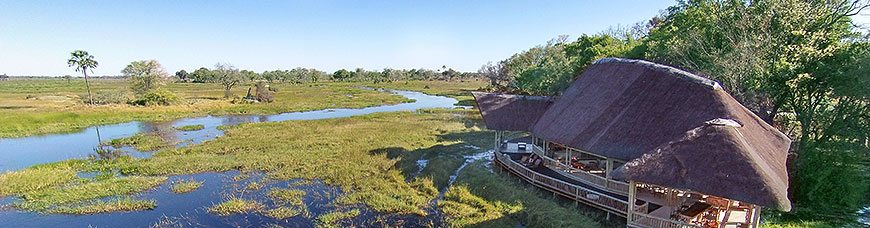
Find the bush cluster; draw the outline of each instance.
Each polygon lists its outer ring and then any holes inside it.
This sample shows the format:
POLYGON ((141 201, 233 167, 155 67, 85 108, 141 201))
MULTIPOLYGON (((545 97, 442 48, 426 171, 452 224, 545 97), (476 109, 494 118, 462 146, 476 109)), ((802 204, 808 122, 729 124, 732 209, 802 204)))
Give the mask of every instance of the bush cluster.
POLYGON ((180 103, 183 100, 176 94, 166 90, 155 90, 148 92, 129 102, 130 104, 137 105, 147 106, 162 105, 171 105, 180 103))

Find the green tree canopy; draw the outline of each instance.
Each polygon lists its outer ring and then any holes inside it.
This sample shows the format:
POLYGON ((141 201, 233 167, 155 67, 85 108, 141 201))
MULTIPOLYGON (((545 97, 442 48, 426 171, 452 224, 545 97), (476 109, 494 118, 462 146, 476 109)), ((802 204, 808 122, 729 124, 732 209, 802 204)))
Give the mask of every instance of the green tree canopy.
POLYGON ((88 96, 90 105, 94 104, 89 85, 87 71, 89 70, 93 71, 93 68, 96 68, 98 66, 98 62, 94 58, 94 56, 85 51, 81 50, 76 50, 71 53, 71 58, 67 62, 70 67, 75 67, 76 72, 82 72, 85 79, 88 96))
POLYGON ((225 89, 225 98, 229 98, 232 97, 231 88, 243 82, 247 79, 240 71, 240 70, 229 64, 221 63, 217 63, 212 71, 215 80, 223 85, 225 89))
POLYGON ((168 75, 158 61, 154 60, 141 60, 132 62, 125 67, 121 72, 126 77, 130 79, 131 85, 131 89, 135 92, 137 96, 140 96, 157 89, 164 85, 168 75))

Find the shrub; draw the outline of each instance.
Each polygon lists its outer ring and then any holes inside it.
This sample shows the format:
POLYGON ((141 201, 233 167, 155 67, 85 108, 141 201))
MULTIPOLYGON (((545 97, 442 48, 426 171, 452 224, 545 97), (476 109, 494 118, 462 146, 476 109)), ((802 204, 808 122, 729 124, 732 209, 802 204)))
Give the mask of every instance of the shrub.
MULTIPOLYGON (((102 105, 111 104, 120 104, 128 101, 127 92, 122 90, 120 91, 102 91, 94 93, 92 97, 94 104, 102 105)), ((82 103, 89 103, 88 97, 86 95, 82 96, 82 103)))
POLYGON ((150 106, 157 105, 169 105, 181 103, 182 99, 178 96, 170 91, 162 90, 156 90, 154 91, 148 92, 139 97, 131 102, 129 103, 136 105, 150 106))

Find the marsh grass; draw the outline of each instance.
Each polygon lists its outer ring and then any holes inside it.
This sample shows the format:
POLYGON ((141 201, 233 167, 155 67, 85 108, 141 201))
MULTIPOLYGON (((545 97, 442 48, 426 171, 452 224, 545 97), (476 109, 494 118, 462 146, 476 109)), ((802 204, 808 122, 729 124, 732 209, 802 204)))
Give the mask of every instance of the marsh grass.
POLYGON ((251 190, 253 191, 261 189, 266 184, 256 181, 252 181, 244 188, 247 190, 251 190))
POLYGON ((227 136, 185 148, 183 152, 164 153, 159 152, 149 159, 118 159, 99 163, 92 168, 99 170, 118 170, 129 175, 171 175, 210 172, 220 172, 232 170, 265 172, 270 179, 282 180, 303 179, 317 179, 328 185, 338 186, 346 190, 346 194, 339 197, 339 203, 348 204, 364 203, 379 212, 393 212, 426 215, 423 209, 434 196, 430 186, 412 185, 406 182, 402 173, 392 168, 396 160, 388 159, 382 154, 371 153, 377 148, 402 147, 411 150, 440 143, 433 134, 464 129, 464 124, 452 121, 459 118, 450 114, 418 115, 409 112, 381 113, 355 117, 307 121, 290 121, 271 123, 246 124, 226 129, 227 136))
POLYGON ((204 129, 204 125, 200 124, 198 125, 187 125, 174 128, 178 130, 181 131, 195 131, 204 129))
MULTIPOLYGON (((439 208, 448 216, 447 225, 451 227, 512 227, 519 223, 529 227, 603 227, 605 224, 600 223, 603 212, 583 206, 576 207, 570 202, 562 204, 549 193, 544 192, 527 183, 519 181, 509 174, 500 172, 492 173, 479 162, 475 162, 463 169, 453 186, 445 193, 444 199, 439 202, 439 208)), ((609 227, 624 227, 624 222, 610 220, 609 227)))
POLYGON ((181 179, 176 181, 171 185, 170 190, 174 193, 179 194, 191 192, 198 189, 202 186, 204 182, 202 181, 198 181, 191 179, 181 179))
POLYGON ((465 80, 461 81, 399 81, 387 83, 374 83, 368 82, 346 83, 339 83, 339 84, 351 86, 363 86, 375 88, 381 88, 397 90, 416 91, 424 92, 428 94, 444 96, 455 98, 459 101, 458 105, 473 106, 475 103, 472 96, 471 91, 480 90, 488 86, 488 82, 480 80, 465 80))
POLYGON ((271 209, 265 211, 264 214, 269 217, 271 217, 277 219, 283 219, 292 217, 303 214, 304 212, 305 211, 299 209, 286 207, 279 207, 271 209))
POLYGON ((341 220, 353 218, 360 214, 360 209, 353 209, 348 211, 342 212, 332 212, 321 215, 317 217, 317 227, 339 227, 337 223, 341 220))
MULTIPOLYGON (((232 178, 235 182, 250 178, 248 172, 263 172, 266 179, 280 181, 300 179, 290 185, 295 186, 321 184, 340 187, 343 193, 332 202, 338 207, 362 204, 379 213, 413 214, 425 216, 438 195, 438 190, 447 185, 447 179, 464 161, 463 155, 470 155, 481 150, 468 148, 468 144, 483 147, 489 146, 492 133, 481 129, 479 115, 475 111, 431 109, 417 114, 410 112, 377 113, 346 118, 245 124, 224 128, 227 136, 179 149, 168 148, 157 151, 151 159, 136 159, 128 156, 109 160, 70 160, 31 168, 64 170, 68 169, 81 172, 116 171, 132 177, 174 175, 237 170, 243 173, 232 178), (429 160, 429 165, 414 179, 409 175, 416 171, 416 160, 421 158, 429 160)), ((557 200, 508 174, 492 173, 479 162, 466 166, 438 206, 447 216, 445 225, 456 227, 511 227, 520 224, 530 227, 598 227, 601 215, 561 203, 557 200)), ((258 202, 232 197, 210 208, 209 212, 223 215, 256 211, 270 217, 292 216, 297 210, 304 213, 305 207, 295 208, 292 203, 268 209, 258 202)), ((15 190, 23 193, 22 199, 33 199, 38 202, 70 195, 91 195, 82 191, 63 190, 103 182, 115 181, 126 177, 117 177, 109 180, 83 183, 62 179, 56 183, 31 183, 37 190, 15 190)), ((343 219, 359 215, 351 211, 324 214, 317 218, 318 224, 333 227, 343 219)), ((302 193, 271 191, 265 196, 301 200, 302 193)), ((77 196, 75 202, 60 202, 56 204, 70 205, 101 197, 77 196)), ((117 195, 127 191, 118 191, 108 195, 117 195)), ((36 179, 23 178, 22 180, 41 181, 36 179)))
POLYGON ((95 214, 109 212, 149 210, 155 208, 157 205, 156 201, 152 200, 138 200, 127 197, 106 200, 108 201, 94 201, 85 203, 80 205, 68 206, 59 206, 45 211, 45 213, 56 214, 72 214, 76 215, 91 214, 95 214))
POLYGON ((240 198, 235 196, 231 196, 230 198, 223 202, 219 204, 213 206, 207 210, 211 213, 216 213, 222 216, 228 216, 226 215, 245 213, 257 211, 262 209, 265 207, 260 203, 252 200, 248 200, 240 198))
POLYGON ((33 167, 16 171, 12 171, 0 174, 0 197, 40 190, 69 183, 77 179, 76 171, 69 167, 33 167))
MULTIPOLYGON (((358 108, 406 102, 411 101, 399 96, 381 92, 350 88, 344 84, 324 83, 325 87, 279 83, 272 83, 270 87, 277 88, 281 91, 274 94, 275 102, 256 104, 232 104, 230 100, 222 98, 223 92, 222 85, 207 83, 170 83, 164 88, 186 99, 183 105, 145 107, 120 104, 88 106, 78 101, 86 93, 83 80, 75 81, 70 85, 53 79, 13 79, 0 84, 0 124, 0 138, 29 136, 40 134, 70 132, 77 131, 91 126, 135 121, 163 121, 195 116, 241 114, 275 114, 285 112, 307 111, 331 108, 358 108), (47 97, 75 97, 59 101, 32 98, 47 97)), ((128 81, 119 79, 97 79, 91 81, 91 88, 95 93, 116 91, 127 87, 128 81)), ((243 85, 233 90, 234 94, 241 94, 253 85, 243 85)))
POLYGON ((240 173, 240 174, 233 176, 232 180, 235 182, 236 182, 250 178, 250 175, 246 173, 240 173))
POLYGON ((274 200, 274 201, 293 206, 304 206, 303 198, 306 194, 306 192, 302 190, 294 189, 272 188, 266 195, 274 200))
POLYGON ((48 188, 24 193, 20 197, 25 201, 12 204, 14 207, 27 210, 40 211, 48 209, 55 206, 67 205, 110 196, 122 196, 144 191, 155 187, 166 181, 167 177, 149 177, 132 176, 113 178, 107 180, 90 182, 69 186, 53 188, 48 188))
POLYGON ((132 136, 123 138, 114 139, 106 143, 114 147, 127 146, 131 146, 140 151, 154 151, 166 147, 170 146, 171 142, 169 142, 162 137, 161 138, 161 134, 168 134, 165 132, 144 132, 142 133, 138 133, 132 136))

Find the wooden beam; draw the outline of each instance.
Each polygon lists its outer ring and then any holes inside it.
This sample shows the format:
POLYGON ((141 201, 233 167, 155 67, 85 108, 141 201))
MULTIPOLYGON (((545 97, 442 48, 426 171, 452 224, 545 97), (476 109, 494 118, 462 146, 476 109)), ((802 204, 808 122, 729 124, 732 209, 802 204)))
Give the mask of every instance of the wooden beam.
POLYGON ((632 181, 629 181, 628 205, 627 218, 627 223, 630 227, 631 226, 632 218, 632 214, 634 213, 634 209, 636 198, 636 189, 635 191, 636 186, 636 182, 632 181))

